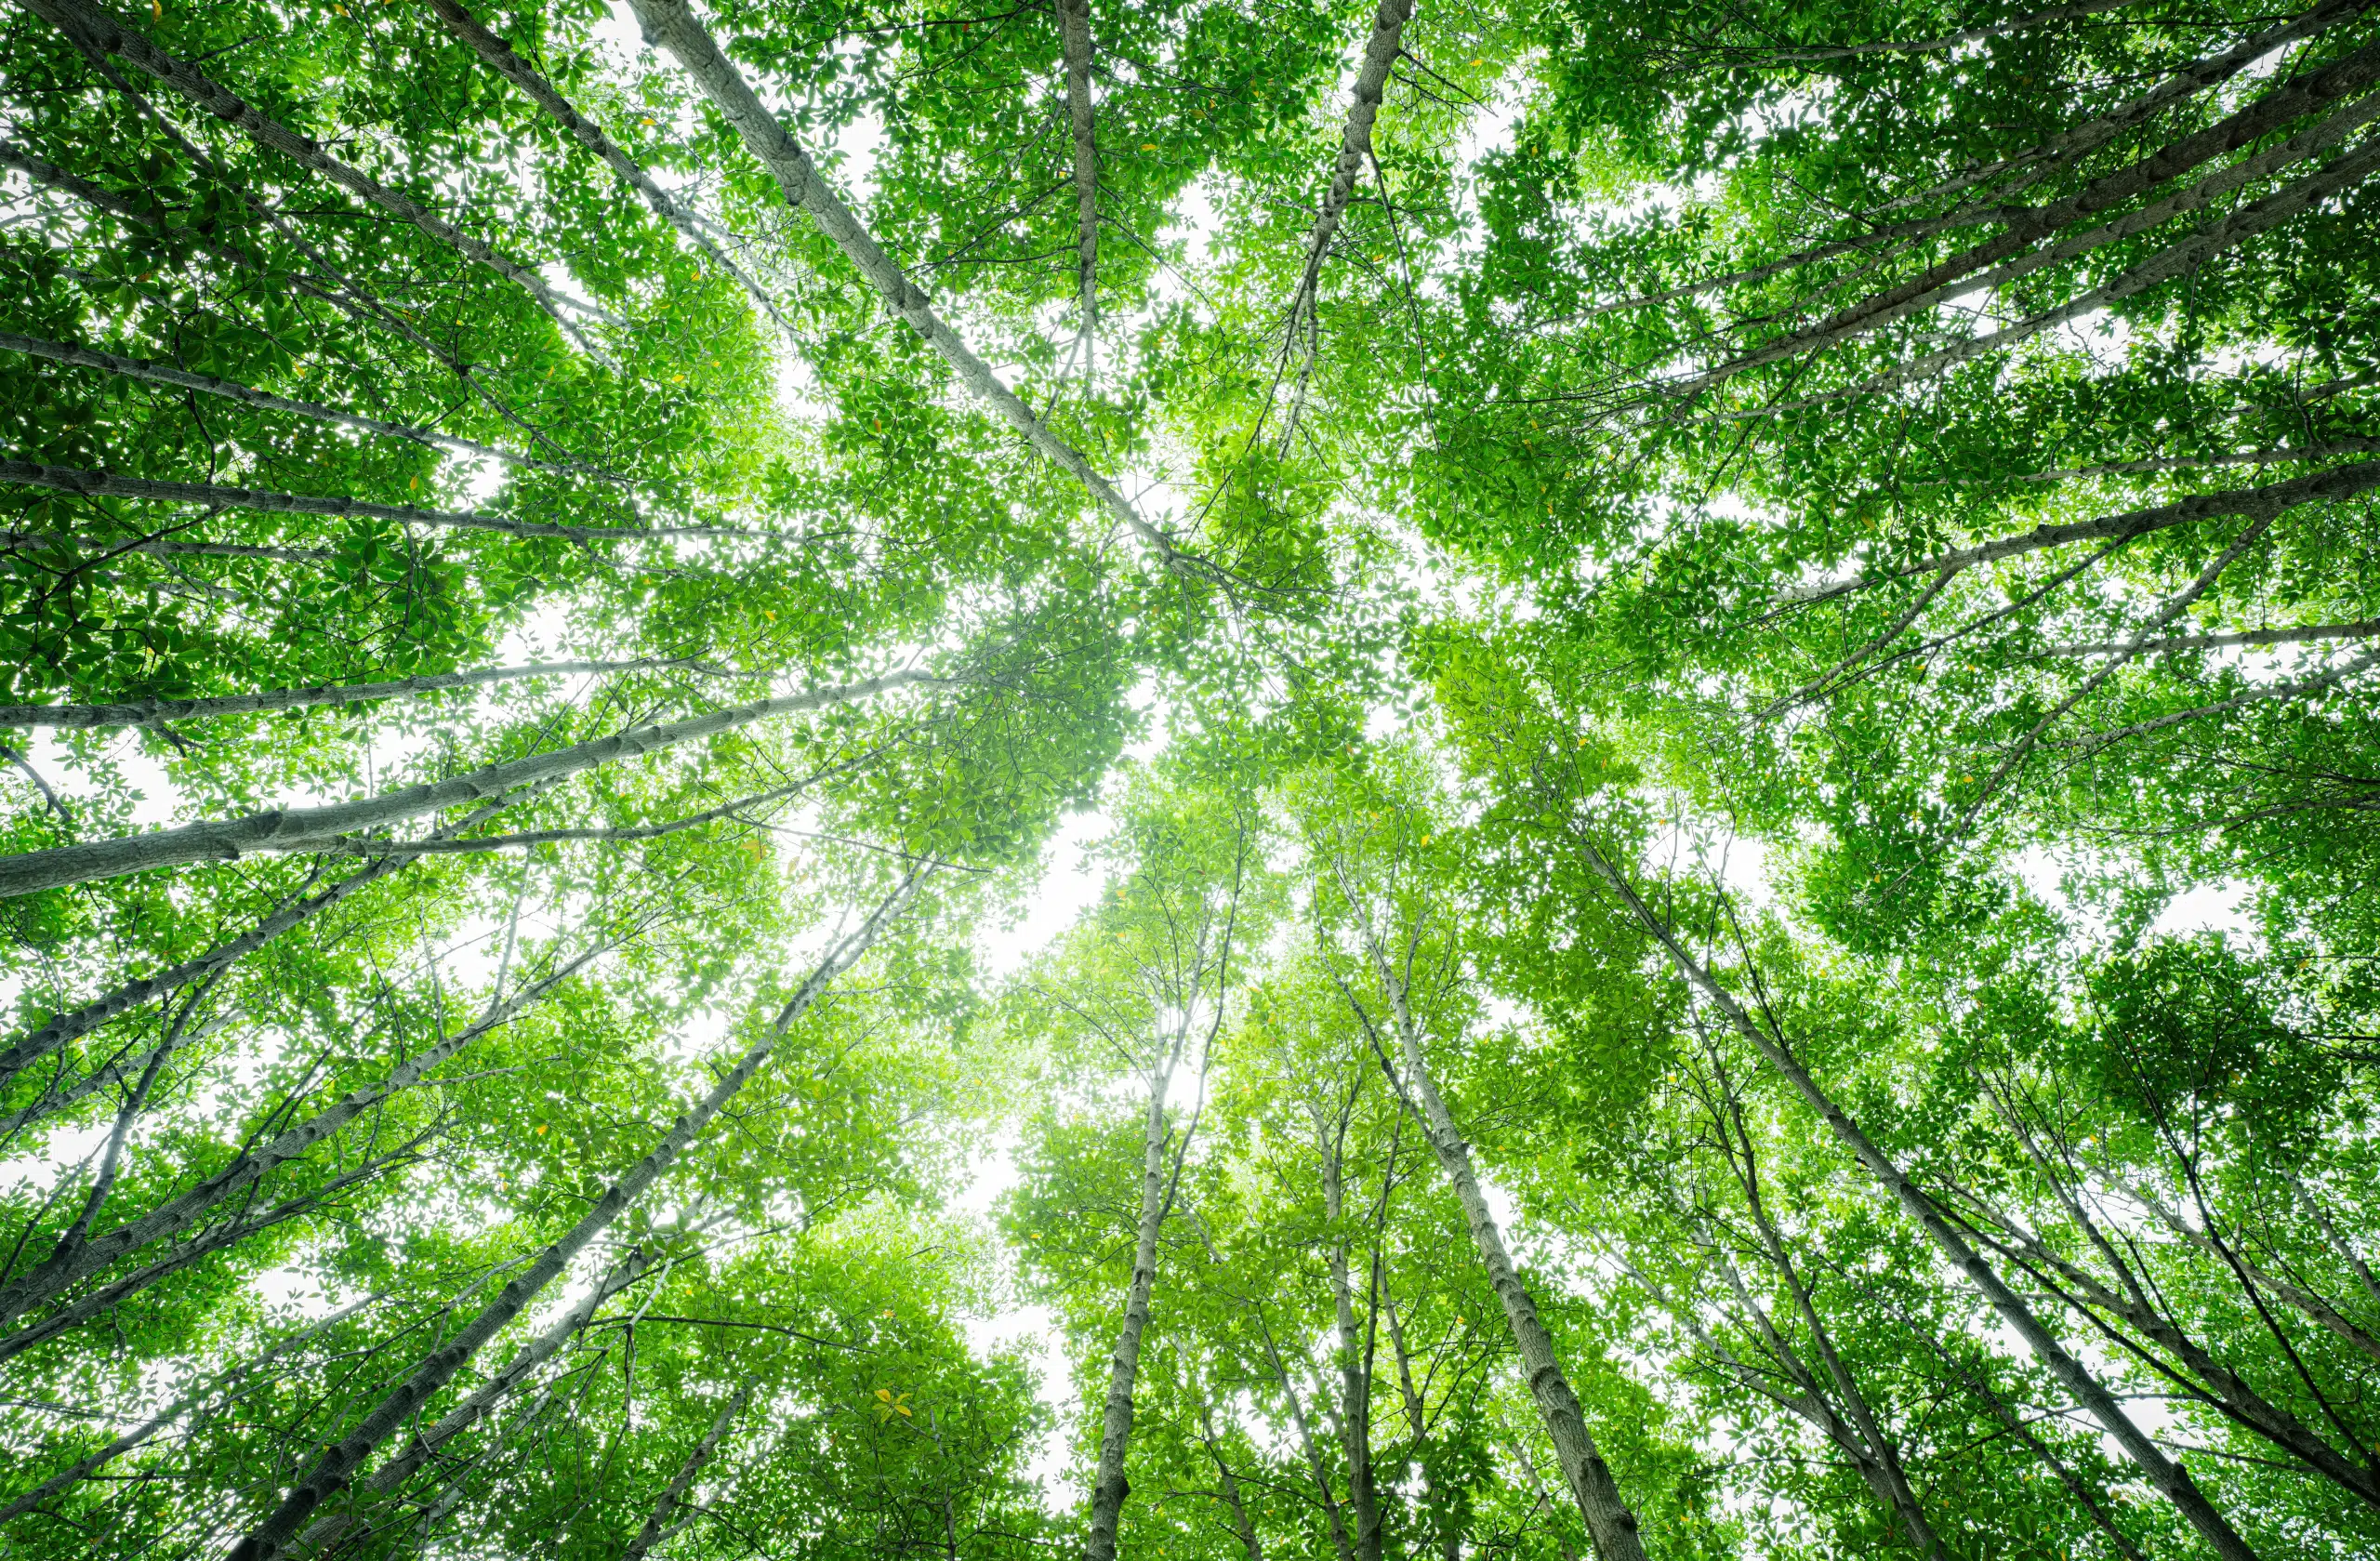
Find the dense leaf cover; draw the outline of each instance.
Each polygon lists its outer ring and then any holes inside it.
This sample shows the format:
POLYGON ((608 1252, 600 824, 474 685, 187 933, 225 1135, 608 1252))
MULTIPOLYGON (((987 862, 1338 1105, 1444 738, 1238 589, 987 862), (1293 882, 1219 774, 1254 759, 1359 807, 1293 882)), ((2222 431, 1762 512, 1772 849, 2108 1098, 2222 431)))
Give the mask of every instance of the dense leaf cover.
POLYGON ((2380 1551, 2380 8, 2368 0, 1600 4, 1318 0, 969 3, 15 0, 0 48, 0 1556, 1515 1558, 2350 1556, 2380 1551))

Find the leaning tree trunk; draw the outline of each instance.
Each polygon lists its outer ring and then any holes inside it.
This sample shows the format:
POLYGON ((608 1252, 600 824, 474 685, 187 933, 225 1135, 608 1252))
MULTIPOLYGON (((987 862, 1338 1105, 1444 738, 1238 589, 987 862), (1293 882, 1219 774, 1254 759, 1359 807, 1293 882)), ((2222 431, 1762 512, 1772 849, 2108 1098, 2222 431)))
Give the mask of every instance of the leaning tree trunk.
POLYGON ((308 808, 275 808, 234 819, 196 823, 135 835, 0 857, 0 899, 158 867, 211 860, 233 860, 252 853, 322 850, 350 834, 420 817, 445 808, 496 800, 522 787, 547 784, 604 765, 724 734, 769 718, 832 707, 899 687, 934 681, 919 671, 899 671, 810 693, 756 701, 667 723, 644 726, 370 798, 308 808))
POLYGON ((1422 1130, 1462 1205, 1477 1253, 1504 1310, 1530 1392, 1553 1442, 1563 1471, 1602 1561, 1645 1561, 1636 1516, 1622 1499, 1585 1422, 1581 1407, 1565 1374, 1529 1292, 1517 1275, 1473 1166, 1470 1151, 1435 1087, 1401 991, 1390 987, 1410 1101, 1422 1130))
POLYGON ((752 1396, 755 1385, 747 1382, 732 1397, 664 1491, 653 1513, 624 1552, 622 1561, 640 1561, 658 1544, 676 1533, 690 1519, 672 1521, 693 1485, 752 1396))
POLYGON ((1170 1072, 1160 1074, 1150 1096, 1144 1126, 1143 1182, 1135 1253, 1124 1317, 1111 1361, 1111 1376, 1104 1408, 1098 1469, 1093 1487, 1087 1552, 1091 1561, 1115 1561, 1121 1508, 1130 1488, 1124 1468, 1134 1416, 1133 1396, 1142 1339, 1145 1329, 1156 1275, 1157 1244, 1165 1211, 1165 1096, 1170 1072))
POLYGON ((521 1313, 581 1251, 638 1200, 760 1068, 792 1025, 909 902, 922 878, 915 871, 865 923, 833 949, 732 1068, 693 1110, 681 1115, 662 1141, 607 1190, 575 1226, 549 1247, 490 1303, 363 1418, 347 1436, 324 1449, 310 1471, 288 1492, 273 1513, 232 1549, 229 1561, 271 1561, 284 1554, 320 1505, 347 1488, 364 1461, 421 1409, 489 1340, 521 1313))
MULTIPOLYGON (((1346 1242, 1334 1238, 1329 1250, 1329 1274, 1333 1291, 1339 1343, 1341 1381, 1341 1435, 1348 1462, 1348 1501, 1355 1519, 1354 1543, 1357 1561, 1382 1561, 1382 1520, 1369 1440, 1371 1382, 1370 1355, 1355 1314, 1346 1242)), ((1335 1227, 1343 1213, 1343 1177, 1335 1144, 1326 1148, 1326 1213, 1335 1227)))
POLYGON ((1676 969, 1780 1075, 2020 1338, 2029 1349, 2094 1418, 2148 1479, 2225 1561, 2256 1561, 2255 1553, 2204 1496, 2184 1466, 2165 1455, 2131 1418, 2109 1390, 2070 1352, 1904 1172, 1829 1095, 1781 1041, 1757 1025, 1729 991, 1692 955, 1596 847, 1581 834, 1575 836, 1592 869, 1612 888, 1636 920, 1662 947, 1676 969))

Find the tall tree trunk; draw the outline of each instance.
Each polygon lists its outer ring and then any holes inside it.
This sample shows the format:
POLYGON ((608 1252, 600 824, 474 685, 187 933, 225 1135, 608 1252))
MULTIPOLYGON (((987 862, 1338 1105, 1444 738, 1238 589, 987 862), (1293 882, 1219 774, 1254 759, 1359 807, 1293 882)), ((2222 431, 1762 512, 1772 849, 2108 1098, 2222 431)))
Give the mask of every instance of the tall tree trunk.
MULTIPOLYGON (((1339 1343, 1341 1435, 1348 1462, 1348 1503, 1355 1520, 1354 1544, 1357 1561, 1381 1561, 1382 1544, 1382 1523, 1369 1437, 1372 1348, 1358 1325, 1354 1307, 1347 1243, 1334 1233, 1329 1253, 1339 1343)), ((1326 1215, 1335 1229, 1343 1215, 1343 1169, 1336 1144, 1327 1145, 1324 1176, 1326 1215)))
MULTIPOLYGON (((1564 1474, 1602 1561, 1645 1561, 1636 1515, 1624 1502, 1585 1422, 1581 1407, 1560 1364, 1530 1294, 1515 1271, 1474 1171, 1470 1151, 1435 1087, 1400 986, 1390 986, 1405 1077, 1403 1082, 1422 1131, 1462 1206, 1477 1254, 1503 1307, 1529 1391, 1552 1439, 1564 1474)), ((1382 972, 1395 981, 1383 959, 1382 972)))
POLYGON ((960 382, 1046 457, 1075 476, 1097 501, 1168 566, 1207 570, 1205 562, 1181 551, 1087 457, 1051 430, 934 311, 925 293, 909 279, 820 176, 807 153, 760 101, 682 0, 629 0, 647 38, 672 54, 779 184, 789 205, 806 212, 903 320, 947 362, 960 382))
POLYGON ((1098 167, 1090 78, 1091 47, 1089 21, 1089 0, 1058 0, 1073 140, 1073 172, 1078 202, 1078 285, 1086 385, 1091 382, 1094 371, 1098 313, 1096 276, 1098 222, 1096 201, 1098 167))
POLYGON ((1969 1282, 2210 1546, 2228 1561, 2255 1561, 2255 1554, 2202 1493, 2185 1468, 2163 1453, 2129 1416, 2111 1392, 2068 1349, 1888 1156, 1831 1099, 1783 1043, 1756 1025, 1735 999, 1686 948, 1582 832, 1573 833, 1588 862, 1665 952, 1683 976, 1718 1010, 1729 1025, 1768 1061, 1969 1282))
MULTIPOLYGON (((1426 1449, 1430 1441, 1426 1406, 1415 1383, 1402 1325, 1388 1283, 1384 1259, 1381 1272, 1381 1299, 1395 1360, 1400 1395, 1412 1445, 1418 1453, 1426 1449)), ((1461 1561, 1461 1538, 1451 1525, 1432 1526, 1437 1529, 1437 1545, 1443 1561, 1461 1561)))
MULTIPOLYGON (((358 1485, 364 1498, 385 1497, 400 1488, 448 1441, 475 1424, 536 1369, 587 1327, 602 1303, 632 1285, 654 1267, 651 1258, 635 1252, 602 1278, 583 1300, 547 1330, 519 1349, 504 1368, 428 1428, 412 1435, 403 1449, 358 1485)), ((314 1552, 344 1534, 360 1521, 354 1511, 339 1511, 316 1519, 301 1535, 298 1548, 314 1552)))
POLYGON ((235 382, 147 360, 131 358, 87 347, 0 331, 0 350, 231 400, 258 409, 292 415, 469 456, 483 457, 541 470, 565 471, 584 469, 537 459, 438 430, 371 417, 346 409, 281 396, 235 382))
POLYGON ((176 699, 148 698, 103 704, 0 706, 0 727, 46 726, 72 729, 152 726, 173 721, 386 699, 536 678, 677 669, 711 677, 734 675, 690 658, 650 658, 540 663, 436 674, 366 683, 324 684, 206 698, 176 699))
POLYGON ((658 1543, 681 1526, 671 1521, 704 1466, 708 1462, 735 1420, 748 1405, 755 1387, 748 1382, 730 1399, 664 1491, 652 1514, 623 1553, 622 1561, 641 1561, 658 1543))
POLYGON ((195 823, 152 832, 0 857, 0 899, 152 868, 208 860, 232 860, 252 853, 315 850, 351 833, 419 817, 448 807, 483 802, 523 787, 560 780, 609 763, 723 734, 772 717, 843 704, 891 689, 934 681, 920 671, 901 671, 800 695, 761 700, 664 724, 649 725, 371 798, 317 807, 271 809, 235 819, 195 823))
MULTIPOLYGON (((39 1303, 150 1244, 178 1235, 283 1165, 296 1161, 371 1108, 420 1083, 427 1074, 479 1038, 522 1015, 609 946, 599 944, 550 975, 495 1005, 480 1020, 416 1053, 378 1082, 352 1089, 326 1108, 276 1135, 271 1142, 237 1157, 231 1164, 187 1192, 96 1237, 83 1234, 92 1209, 44 1263, 0 1288, 0 1327, 5 1327, 39 1303)), ((161 1046, 155 1059, 161 1063, 167 1051, 161 1046)))
POLYGON ((1306 260, 1289 312, 1290 338, 1295 337, 1302 315, 1312 306, 1321 266, 1355 186, 1372 154, 1371 132, 1392 68, 1401 53, 1401 32, 1413 10, 1413 0, 1381 0, 1351 93, 1353 99, 1332 179, 1308 238, 1306 260))
POLYGON ((1104 1411, 1099 1462, 1094 1480, 1086 1551, 1091 1561, 1115 1561, 1121 1508, 1130 1489, 1125 1469, 1134 1414, 1134 1390, 1142 1340, 1146 1326, 1156 1276, 1157 1243, 1167 1207, 1165 1094, 1171 1069, 1157 1074, 1144 1118, 1143 1177, 1133 1263, 1123 1320, 1111 1358, 1111 1373, 1104 1411))
POLYGON ((522 538, 543 538, 578 542, 698 538, 757 540, 764 534, 734 527, 703 524, 591 526, 525 521, 482 511, 452 511, 359 499, 347 496, 296 494, 213 483, 141 478, 105 470, 59 467, 14 458, 0 458, 0 483, 75 494, 86 497, 125 497, 219 509, 382 520, 400 525, 494 533, 522 538))
POLYGON ((491 33, 455 0, 431 0, 433 9, 446 27, 496 71, 557 119, 578 142, 600 158, 640 194, 654 212, 665 219, 745 288, 761 312, 787 335, 791 329, 767 291, 713 240, 704 225, 513 50, 508 41, 491 33))
POLYGON ((257 1372, 290 1350, 335 1326, 373 1303, 371 1298, 350 1304, 282 1338, 258 1355, 183 1392, 148 1420, 0 1509, 0 1524, 10 1522, 143 1445, 206 1398, 215 1389, 227 1387, 242 1375, 257 1372))
POLYGON ((27 7, 83 45, 127 60, 202 108, 245 132, 259 145, 280 152, 360 197, 393 214, 469 259, 497 272, 528 293, 571 340, 605 367, 615 367, 609 356, 582 333, 570 311, 595 312, 589 305, 560 296, 535 268, 514 260, 471 234, 461 232, 417 203, 323 152, 311 139, 298 136, 86 0, 23 0, 27 7))
POLYGON ((1273 1374, 1291 1415, 1326 1520, 1338 1561, 1354 1561, 1354 1554, 1342 1507, 1330 1486, 1328 1471, 1302 1400, 1282 1357, 1259 1303, 1256 1315, 1273 1374))
POLYGON ((921 880, 922 869, 912 873, 887 901, 829 954, 732 1068, 693 1109, 681 1115, 659 1144, 607 1190, 575 1226, 549 1246, 489 1304, 374 1408, 338 1442, 327 1447, 271 1515, 232 1549, 231 1561, 271 1561, 284 1552, 317 1509, 349 1485, 358 1469, 397 1430, 411 1420, 494 1335, 521 1313, 584 1249, 631 1207, 760 1068, 792 1025, 908 904, 921 880))
POLYGON ((1199 1396, 1201 1441, 1216 1469, 1221 1490, 1232 1516, 1235 1530, 1249 1561, 1263 1561, 1263 1553, 1251 1517, 1246 1505, 1237 1477, 1222 1455, 1210 1407, 1201 1387, 1199 1396))

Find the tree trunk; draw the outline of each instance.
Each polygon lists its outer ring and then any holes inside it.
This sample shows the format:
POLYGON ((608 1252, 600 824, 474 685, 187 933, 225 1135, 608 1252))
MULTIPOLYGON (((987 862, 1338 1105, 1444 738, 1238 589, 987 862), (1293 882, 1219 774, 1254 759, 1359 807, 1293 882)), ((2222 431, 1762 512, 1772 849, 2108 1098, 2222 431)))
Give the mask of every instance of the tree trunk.
POLYGON ((284 1552, 317 1509, 349 1485, 360 1466, 397 1430, 411 1420, 494 1335, 521 1313, 589 1244, 641 1197, 765 1062, 787 1029, 906 906, 921 880, 921 870, 912 873, 884 904, 832 951, 733 1067, 693 1109, 681 1115, 659 1144, 611 1186, 574 1228, 541 1252, 535 1263, 360 1421, 346 1437, 324 1449, 311 1470, 290 1489, 274 1512, 231 1549, 231 1561, 271 1561, 284 1552))
POLYGON ((507 41, 489 32, 455 0, 431 0, 433 9, 446 27, 495 69, 547 111, 585 147, 600 158, 641 195, 654 213, 664 218, 744 287, 760 311, 787 335, 791 329, 764 288, 713 240, 699 220, 513 50, 507 41))
POLYGON ((152 868, 208 860, 233 860, 251 853, 315 850, 351 833, 416 818, 449 807, 485 801, 526 786, 559 780, 602 765, 733 731, 764 719, 842 704, 892 689, 935 681, 920 671, 900 671, 811 693, 761 700, 668 723, 641 727, 372 798, 310 808, 273 809, 237 819, 195 823, 133 836, 0 857, 0 899, 152 868))
MULTIPOLYGON (((415 1475, 441 1446, 474 1424, 535 1369, 586 1328, 602 1303, 639 1280, 653 1265, 642 1253, 634 1253, 594 1286, 588 1297, 542 1334, 520 1349, 502 1369, 426 1430, 415 1434, 403 1449, 360 1484, 367 1496, 381 1497, 394 1492, 415 1475)), ((352 1512, 342 1511, 319 1518, 301 1534, 299 1549, 316 1551, 349 1530, 358 1521, 352 1512)))
POLYGON ((584 469, 537 459, 441 431, 374 418, 341 408, 287 398, 219 377, 192 373, 172 365, 126 357, 86 347, 0 331, 0 349, 43 359, 231 400, 255 408, 296 416, 471 456, 484 457, 541 470, 566 471, 584 469))
POLYGON ((1530 1295, 1514 1267, 1472 1164, 1470 1152, 1436 1090, 1401 993, 1391 988, 1407 1084, 1423 1132, 1461 1201, 1480 1260, 1503 1307, 1529 1391, 1551 1436, 1562 1469, 1602 1561, 1645 1561, 1636 1515, 1624 1502, 1585 1422, 1580 1403, 1563 1370, 1530 1295))
POLYGON ((322 1111, 277 1134, 270 1143, 244 1154, 191 1190, 95 1238, 71 1231, 49 1259, 0 1288, 0 1327, 6 1327, 31 1308, 142 1248, 182 1232, 211 1210, 258 1183, 280 1166, 295 1161, 367 1110, 418 1084, 426 1074, 479 1038, 520 1016, 609 946, 590 948, 559 971, 492 1008, 482 1019, 415 1054, 379 1082, 356 1088, 322 1111))
POLYGON ((669 1522, 705 1465, 708 1462, 734 1421, 747 1406, 755 1389, 748 1382, 732 1397, 664 1491, 654 1511, 624 1552, 622 1561, 641 1561, 654 1546, 676 1528, 669 1522))
POLYGON ((961 383, 1048 458, 1075 476, 1097 501, 1168 566, 1199 563, 1178 550, 1087 457, 1052 432, 932 309, 929 301, 823 179, 805 152, 760 100, 682 0, 629 0, 647 39, 671 52, 779 184, 789 205, 807 212, 898 315, 947 362, 961 383))
POLYGON ((1324 1513, 1338 1561, 1354 1561, 1354 1555, 1342 1508, 1331 1488, 1327 1469, 1302 1399, 1273 1339, 1260 1304, 1256 1310, 1272 1370, 1290 1413, 1324 1513))
POLYGON ((534 268, 517 263, 475 236, 462 232, 411 199, 324 153, 313 140, 298 136, 86 0, 24 0, 27 7, 75 39, 128 60, 204 109, 246 133, 258 144, 282 153, 362 198, 390 212, 469 259, 497 272, 528 293, 569 338, 607 368, 616 365, 573 324, 569 310, 595 312, 590 306, 559 296, 534 268))
POLYGON ((1089 24, 1089 0, 1058 0, 1073 140, 1073 171, 1078 201, 1078 287, 1079 301, 1079 327, 1085 353, 1085 383, 1091 382, 1095 363, 1097 311, 1096 272, 1098 223, 1096 198, 1098 165, 1090 84, 1091 44, 1089 24))
POLYGON ((1306 260, 1289 313, 1289 335, 1294 338, 1302 314, 1312 305, 1322 264, 1354 190, 1372 154, 1371 133, 1390 72, 1401 52, 1401 31, 1413 10, 1413 0, 1381 0, 1352 91, 1352 102, 1331 182, 1308 238, 1306 260))
MULTIPOLYGON (((1348 1462, 1348 1503, 1355 1520, 1354 1546, 1357 1561, 1381 1561, 1382 1545, 1382 1522, 1369 1440, 1371 1354, 1355 1314, 1346 1242, 1333 1235, 1329 1254, 1338 1335, 1341 1386, 1340 1431, 1348 1462)), ((1336 1144, 1326 1145, 1324 1174, 1326 1215, 1335 1228, 1343 1215, 1343 1176, 1336 1144)))
POLYGON ((436 674, 367 683, 324 684, 206 698, 177 699, 149 698, 106 704, 0 706, 0 727, 46 726, 72 729, 154 726, 165 722, 394 698, 541 677, 595 675, 660 669, 690 671, 711 677, 734 675, 687 658, 642 658, 625 660, 541 663, 436 674))
POLYGON ((1099 1463, 1093 1485, 1086 1553, 1091 1561, 1115 1561, 1121 1508, 1130 1489, 1124 1468, 1134 1418, 1134 1389, 1142 1338, 1146 1326, 1156 1276, 1157 1248, 1166 1209, 1165 1145, 1167 1137, 1165 1097, 1170 1068, 1157 1074, 1145 1114, 1142 1189, 1133 1263, 1123 1320, 1111 1358, 1111 1374, 1104 1411, 1099 1463))
POLYGON ((57 467, 13 458, 0 458, 0 483, 60 491, 88 497, 112 496, 194 506, 206 509, 383 520, 399 525, 489 532, 522 538, 546 538, 582 542, 687 538, 762 539, 762 534, 738 528, 714 525, 591 526, 525 521, 477 511, 451 511, 364 500, 343 496, 302 495, 201 483, 147 479, 101 470, 57 467))
POLYGON ((1676 968, 1773 1066, 1959 1270, 2189 1524, 2227 1561, 2255 1561, 2255 1554, 2204 1496, 2184 1467, 2165 1456, 2128 1415, 2111 1393, 2054 1336, 2032 1310, 1932 1204, 1898 1167, 1826 1093, 1784 1045, 1756 1025, 1729 992, 1692 956, 1593 843, 1581 834, 1576 837, 1591 866, 1618 894, 1638 922, 1659 943, 1676 968))
POLYGON ((1250 1561, 1264 1561, 1262 1546, 1235 1474, 1220 1452, 1210 1408, 1201 1388, 1199 1403, 1202 1442, 1216 1468, 1222 1492, 1232 1515, 1235 1530, 1250 1561))

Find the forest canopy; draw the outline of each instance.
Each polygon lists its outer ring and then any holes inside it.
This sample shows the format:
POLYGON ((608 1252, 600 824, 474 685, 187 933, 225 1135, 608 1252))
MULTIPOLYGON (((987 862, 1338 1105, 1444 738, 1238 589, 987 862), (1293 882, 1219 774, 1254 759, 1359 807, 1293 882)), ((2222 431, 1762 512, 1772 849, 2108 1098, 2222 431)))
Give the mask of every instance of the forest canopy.
POLYGON ((1856 1555, 2346 1561, 2380 1542, 2380 4, 2211 0, 17 0, 0 18, 0 1556, 1027 1561, 1714 1561, 1856 1555))

